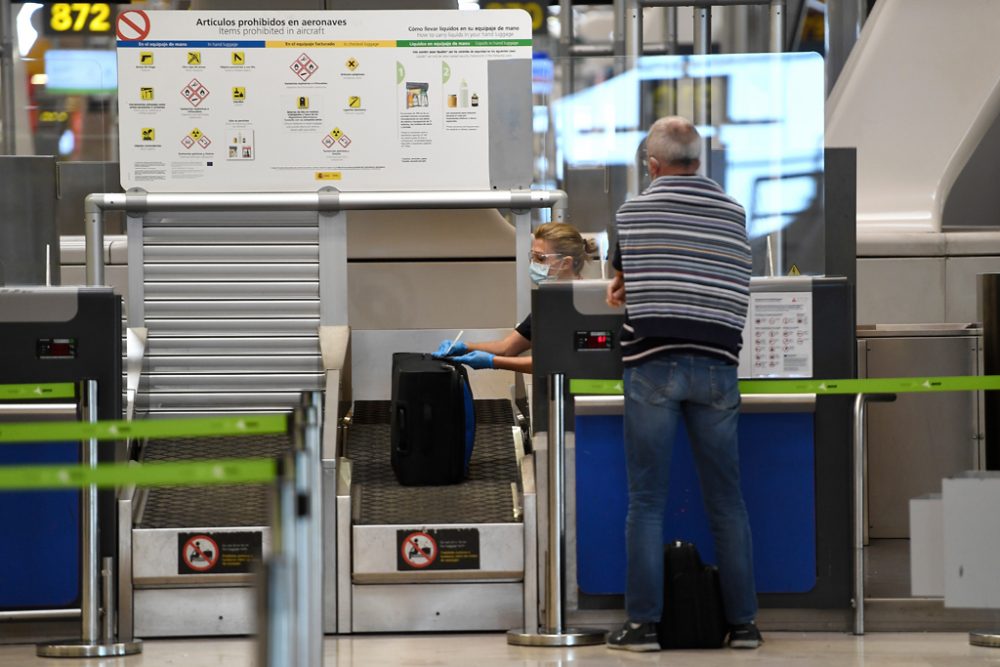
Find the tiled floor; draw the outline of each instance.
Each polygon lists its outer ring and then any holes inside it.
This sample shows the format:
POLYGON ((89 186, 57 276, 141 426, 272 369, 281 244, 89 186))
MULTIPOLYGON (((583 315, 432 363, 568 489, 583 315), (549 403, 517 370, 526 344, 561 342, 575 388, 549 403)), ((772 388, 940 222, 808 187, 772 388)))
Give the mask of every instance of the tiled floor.
MULTIPOLYGON (((1000 650, 970 646, 965 633, 870 634, 863 637, 830 633, 765 633, 766 642, 760 650, 677 651, 641 654, 607 650, 603 645, 573 649, 509 647, 503 634, 387 635, 328 638, 325 643, 325 667, 421 665, 489 667, 495 665, 517 665, 525 667, 575 667, 634 664, 683 666, 694 665, 776 665, 910 667, 960 667, 966 665, 1000 665, 1000 650)), ((36 657, 32 645, 0 646, 0 667, 24 666, 55 667, 241 667, 255 664, 253 641, 244 639, 150 640, 141 655, 125 658, 97 660, 44 659, 36 657)))

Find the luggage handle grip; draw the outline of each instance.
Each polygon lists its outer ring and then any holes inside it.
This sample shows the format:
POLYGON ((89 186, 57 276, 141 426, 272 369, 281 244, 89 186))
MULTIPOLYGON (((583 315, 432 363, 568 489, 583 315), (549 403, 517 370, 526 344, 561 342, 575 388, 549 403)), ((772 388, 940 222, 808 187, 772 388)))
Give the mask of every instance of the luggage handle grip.
POLYGON ((406 418, 406 411, 405 406, 401 404, 397 406, 396 414, 398 427, 397 432, 399 436, 396 446, 396 451, 401 454, 406 454, 409 452, 409 448, 406 438, 407 429, 406 418))

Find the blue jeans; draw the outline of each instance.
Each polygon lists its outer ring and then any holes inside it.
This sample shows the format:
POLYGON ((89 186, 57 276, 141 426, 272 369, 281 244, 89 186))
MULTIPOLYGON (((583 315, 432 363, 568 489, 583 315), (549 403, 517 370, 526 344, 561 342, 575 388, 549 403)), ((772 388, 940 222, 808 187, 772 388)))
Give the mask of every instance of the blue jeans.
POLYGON ((740 485, 737 432, 740 399, 736 365, 701 354, 662 354, 637 366, 627 367, 624 374, 625 407, 624 436, 629 499, 626 527, 627 570, 626 611, 632 622, 659 622, 663 610, 663 523, 668 492, 669 470, 678 419, 683 417, 689 435, 706 510, 713 533, 727 620, 733 625, 753 621, 757 610, 750 527, 740 485))

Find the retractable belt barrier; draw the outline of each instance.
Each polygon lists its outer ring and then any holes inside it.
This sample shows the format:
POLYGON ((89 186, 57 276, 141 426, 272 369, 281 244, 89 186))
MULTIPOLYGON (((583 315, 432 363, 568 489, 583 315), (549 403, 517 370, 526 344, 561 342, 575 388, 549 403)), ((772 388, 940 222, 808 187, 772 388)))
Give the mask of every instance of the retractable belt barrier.
POLYGON ((72 383, 54 383, 42 384, 34 383, 32 384, 0 384, 0 400, 32 400, 66 398, 76 398, 76 386, 72 383))
MULTIPOLYGON (((140 486, 155 486, 264 483, 274 481, 278 472, 276 460, 259 459, 227 459, 191 462, 99 464, 95 467, 84 465, 41 465, 0 467, 0 490, 53 489, 81 488, 93 485, 103 488, 131 485, 140 486)), ((82 440, 114 441, 129 438, 160 438, 237 436, 284 433, 289 430, 288 415, 237 415, 226 417, 189 418, 132 422, 123 421, 75 422, 44 422, 0 424, 0 447, 4 444, 82 440)), ((60 385, 0 385, 0 397, 37 398, 73 397, 74 384, 60 385), (69 394, 60 393, 65 388, 69 388, 69 394)))
MULTIPOLYGON (((740 380, 739 385, 741 394, 797 394, 842 395, 900 393, 916 393, 985 390, 1000 390, 1000 375, 987 376, 902 377, 896 378, 844 379, 835 380, 813 379, 755 380, 740 380)), ((623 393, 623 381, 616 380, 571 379, 569 383, 569 393, 580 395, 611 395, 623 393)))

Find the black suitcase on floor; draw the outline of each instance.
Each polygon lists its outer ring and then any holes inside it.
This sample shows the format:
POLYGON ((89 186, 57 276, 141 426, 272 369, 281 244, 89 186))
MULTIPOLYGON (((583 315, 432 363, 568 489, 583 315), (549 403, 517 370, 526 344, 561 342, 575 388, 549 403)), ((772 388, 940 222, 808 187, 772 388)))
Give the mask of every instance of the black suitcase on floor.
POLYGON ((657 627, 659 643, 663 649, 717 648, 723 647, 729 627, 725 618, 718 568, 703 563, 694 544, 677 541, 664 547, 664 604, 662 620, 657 627))
POLYGON ((394 473, 401 484, 411 486, 458 484, 466 475, 474 431, 474 417, 471 391, 468 386, 468 376, 464 366, 420 353, 394 353, 392 366, 391 435, 391 462, 394 473))

